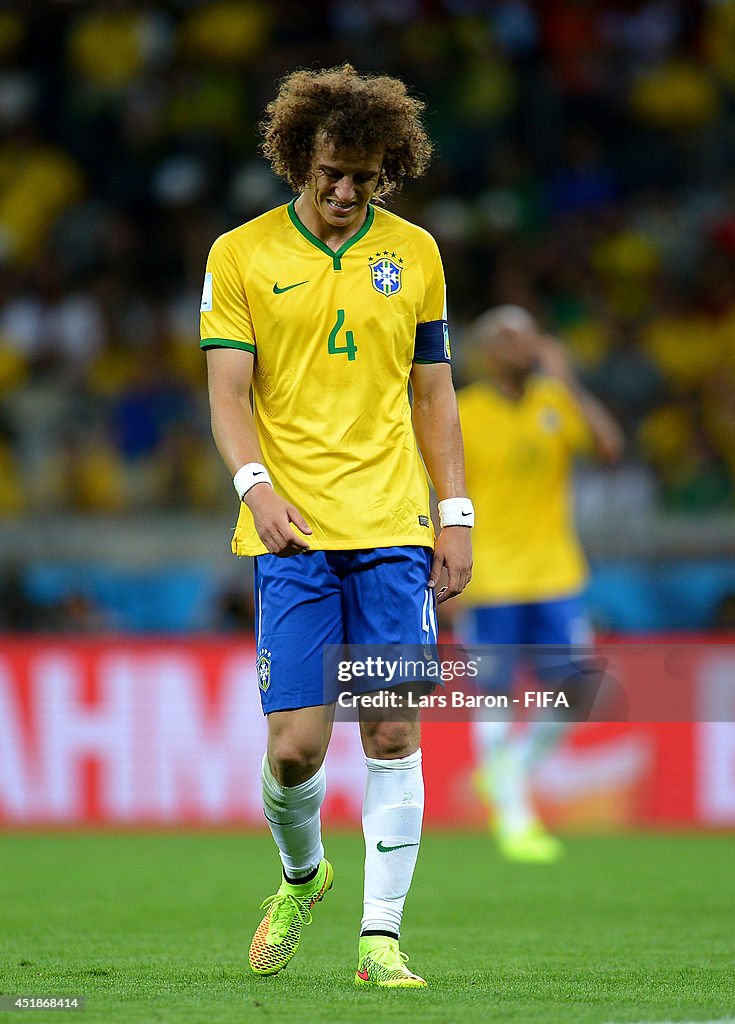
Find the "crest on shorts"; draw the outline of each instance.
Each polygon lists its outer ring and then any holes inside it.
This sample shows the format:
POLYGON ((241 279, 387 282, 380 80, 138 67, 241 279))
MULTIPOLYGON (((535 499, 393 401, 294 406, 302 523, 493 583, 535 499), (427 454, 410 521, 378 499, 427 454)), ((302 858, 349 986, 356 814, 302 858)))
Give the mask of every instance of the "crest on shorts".
POLYGON ((396 253, 386 252, 375 254, 370 261, 371 278, 373 287, 381 294, 389 297, 399 292, 402 286, 402 267, 403 259, 396 256, 396 253))
POLYGON ((270 685, 271 652, 263 647, 258 654, 256 662, 256 669, 259 687, 263 692, 267 691, 270 685))

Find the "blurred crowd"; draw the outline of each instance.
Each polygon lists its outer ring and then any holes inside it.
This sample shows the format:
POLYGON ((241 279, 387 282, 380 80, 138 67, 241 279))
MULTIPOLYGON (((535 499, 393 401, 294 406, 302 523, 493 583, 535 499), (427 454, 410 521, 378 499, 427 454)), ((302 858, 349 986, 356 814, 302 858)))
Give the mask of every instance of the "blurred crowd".
POLYGON ((661 507, 694 512, 733 507, 735 488, 735 4, 732 0, 543 0, 237 0, 91 3, 27 0, 0 9, 0 516, 46 509, 109 513, 172 508, 217 509, 232 492, 210 439, 202 355, 198 347, 198 308, 206 253, 217 234, 290 197, 258 155, 256 124, 282 75, 295 68, 351 61, 361 71, 400 74, 424 100, 438 153, 428 176, 392 201, 393 210, 430 228, 440 243, 445 262, 458 385, 475 373, 468 325, 486 307, 507 301, 527 307, 568 346, 581 376, 618 416, 628 437, 628 459, 649 473, 661 507))

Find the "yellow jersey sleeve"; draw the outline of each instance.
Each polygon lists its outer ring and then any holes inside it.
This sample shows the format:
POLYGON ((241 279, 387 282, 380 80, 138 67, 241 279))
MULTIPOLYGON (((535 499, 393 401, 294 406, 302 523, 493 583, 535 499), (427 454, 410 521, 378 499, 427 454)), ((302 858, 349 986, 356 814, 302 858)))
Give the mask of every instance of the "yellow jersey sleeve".
POLYGON ((433 239, 428 236, 432 246, 427 246, 428 252, 425 257, 424 264, 426 279, 426 287, 423 305, 417 318, 417 324, 446 320, 446 293, 445 278, 439 250, 433 239))
POLYGON ((451 351, 447 318, 445 277, 439 251, 433 238, 428 235, 422 261, 425 278, 425 287, 424 300, 417 317, 414 362, 423 363, 451 362, 451 351))
POLYGON ((236 348, 254 353, 256 343, 255 334, 243 278, 245 268, 236 256, 227 234, 219 237, 212 246, 207 263, 200 312, 201 338, 201 348, 220 347, 236 348))

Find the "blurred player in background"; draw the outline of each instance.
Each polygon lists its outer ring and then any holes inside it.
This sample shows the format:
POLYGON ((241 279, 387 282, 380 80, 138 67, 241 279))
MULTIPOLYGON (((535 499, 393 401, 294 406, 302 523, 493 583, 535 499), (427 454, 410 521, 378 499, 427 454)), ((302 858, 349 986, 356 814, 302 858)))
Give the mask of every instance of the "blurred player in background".
MULTIPOLYGON (((582 597, 588 570, 573 524, 572 470, 575 454, 591 452, 610 464, 622 456, 623 436, 607 410, 579 384, 561 343, 542 334, 531 314, 518 306, 501 306, 483 314, 472 327, 483 377, 458 394, 465 445, 468 490, 478 509, 474 578, 463 599, 465 611, 458 630, 465 644, 560 645, 588 644, 592 638, 582 597)), ((491 807, 491 825, 502 853, 515 861, 552 862, 563 853, 560 842, 547 832, 534 810, 531 792, 532 773, 560 737, 565 725, 554 720, 536 720, 515 726, 510 722, 476 720, 473 726, 479 761, 479 788, 491 807)), ((518 650, 494 658, 492 673, 482 681, 491 689, 509 689, 518 669, 518 650)), ((560 683, 559 660, 539 654, 534 660, 539 683, 560 683)))
MULTIPOLYGON (((248 958, 255 973, 273 975, 285 967, 298 948, 301 928, 332 885, 333 871, 322 848, 320 810, 326 791, 324 763, 335 710, 324 697, 323 644, 424 644, 436 641, 435 588, 440 579, 439 602, 462 592, 470 577, 472 508, 465 491, 461 434, 449 362, 444 276, 437 245, 429 234, 374 204, 426 168, 432 149, 421 120, 423 104, 409 96, 403 83, 390 77, 361 77, 347 65, 329 70, 296 72, 284 79, 264 121, 264 154, 297 194, 295 200, 219 237, 210 252, 202 301, 202 346, 207 352, 213 435, 242 502, 232 548, 237 554, 255 556, 257 670, 263 708, 268 718, 268 745, 262 768, 263 809, 281 856, 284 876, 254 937, 248 958), (435 545, 422 455, 442 505, 442 528, 435 545)), ((398 944, 402 915, 419 848, 424 801, 418 718, 402 721, 359 722, 368 771, 362 819, 366 846, 364 902, 355 984, 418 988, 426 982, 408 970, 398 944)))

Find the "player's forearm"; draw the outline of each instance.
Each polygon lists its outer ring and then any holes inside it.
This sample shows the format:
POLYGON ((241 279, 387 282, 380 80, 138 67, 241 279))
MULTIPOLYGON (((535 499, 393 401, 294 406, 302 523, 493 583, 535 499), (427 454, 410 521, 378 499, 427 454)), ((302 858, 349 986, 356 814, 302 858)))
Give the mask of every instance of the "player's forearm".
POLYGON ((250 401, 250 388, 253 366, 253 357, 250 353, 233 349, 220 348, 207 351, 208 386, 212 433, 220 455, 233 476, 243 465, 263 460, 254 424, 250 401))
POLYGON ((233 475, 245 464, 256 462, 263 463, 263 457, 256 433, 251 409, 248 400, 237 395, 219 396, 211 404, 211 424, 214 441, 223 460, 233 475))
POLYGON ((463 443, 455 393, 450 383, 449 387, 443 387, 416 399, 413 406, 413 421, 416 438, 430 478, 439 500, 451 497, 466 496, 463 443))
POLYGON ((624 448, 624 440, 623 435, 616 421, 603 405, 577 382, 573 390, 579 408, 591 434, 595 450, 600 458, 606 462, 613 463, 618 461, 622 457, 624 448))
POLYGON ((615 420, 602 403, 587 391, 581 383, 574 370, 564 346, 554 339, 545 337, 540 339, 540 358, 542 368, 550 375, 563 381, 575 399, 578 408, 590 432, 596 453, 603 461, 614 463, 622 457, 624 446, 623 434, 615 420))
POLYGON ((561 380, 569 389, 590 432, 595 450, 600 458, 607 462, 614 462, 622 457, 624 446, 623 435, 616 421, 603 405, 584 388, 576 374, 565 346, 556 339, 546 336, 538 336, 540 367, 551 376, 561 380))

